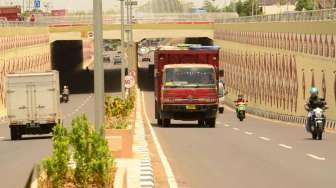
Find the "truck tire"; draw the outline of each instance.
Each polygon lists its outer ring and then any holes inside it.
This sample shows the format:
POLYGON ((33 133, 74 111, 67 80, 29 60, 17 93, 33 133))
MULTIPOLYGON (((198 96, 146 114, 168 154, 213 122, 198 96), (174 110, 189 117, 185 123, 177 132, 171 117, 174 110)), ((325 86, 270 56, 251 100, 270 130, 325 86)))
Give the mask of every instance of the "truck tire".
POLYGON ((11 140, 17 140, 21 139, 21 134, 15 127, 11 127, 10 130, 11 140))
POLYGON ((224 110, 224 108, 220 108, 218 109, 220 114, 223 114, 224 110))
POLYGON ((200 126, 204 126, 205 125, 205 121, 203 120, 198 120, 198 125, 200 126))
POLYGON ((171 120, 169 119, 162 119, 162 126, 165 127, 169 127, 171 122, 171 120))
POLYGON ((206 123, 207 126, 211 128, 215 128, 216 120, 216 118, 210 118, 212 119, 207 119, 205 123, 206 123))
POLYGON ((157 125, 162 125, 162 119, 158 118, 157 121, 157 125))

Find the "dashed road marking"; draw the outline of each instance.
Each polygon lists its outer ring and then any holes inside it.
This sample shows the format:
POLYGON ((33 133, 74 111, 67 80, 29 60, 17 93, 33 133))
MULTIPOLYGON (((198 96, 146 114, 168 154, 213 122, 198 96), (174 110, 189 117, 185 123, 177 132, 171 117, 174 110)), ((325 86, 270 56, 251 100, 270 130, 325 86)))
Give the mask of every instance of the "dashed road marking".
POLYGON ((253 133, 251 132, 246 131, 245 134, 249 135, 253 135, 253 133))
POLYGON ((233 128, 233 130, 237 131, 241 130, 238 128, 233 128))
POLYGON ((326 158, 317 156, 313 154, 308 153, 305 155, 314 159, 323 161, 327 159, 326 158))
POLYGON ((283 144, 279 144, 279 146, 287 149, 292 149, 294 147, 287 145, 283 144))
POLYGON ((5 137, 0 137, 0 140, 5 139, 5 137))
POLYGON ((226 127, 230 127, 230 125, 226 124, 223 125, 226 127))
POLYGON ((265 137, 258 137, 261 139, 266 141, 270 141, 272 139, 265 137))

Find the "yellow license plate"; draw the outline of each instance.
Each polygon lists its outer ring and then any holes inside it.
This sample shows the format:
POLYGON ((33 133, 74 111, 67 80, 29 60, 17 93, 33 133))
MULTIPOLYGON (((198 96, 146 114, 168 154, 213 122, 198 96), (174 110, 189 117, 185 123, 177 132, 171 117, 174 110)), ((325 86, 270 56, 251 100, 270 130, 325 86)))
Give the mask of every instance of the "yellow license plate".
POLYGON ((186 105, 186 109, 189 110, 196 110, 196 106, 194 105, 186 105))

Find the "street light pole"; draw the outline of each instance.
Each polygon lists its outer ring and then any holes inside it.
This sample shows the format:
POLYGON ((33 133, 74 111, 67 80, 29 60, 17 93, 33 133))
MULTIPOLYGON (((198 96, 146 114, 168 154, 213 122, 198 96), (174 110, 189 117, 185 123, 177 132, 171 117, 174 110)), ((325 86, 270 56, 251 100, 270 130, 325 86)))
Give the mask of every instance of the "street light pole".
MULTIPOLYGON (((127 3, 131 1, 130 0, 126 0, 126 14, 127 18, 125 19, 127 19, 126 24, 129 24, 130 22, 130 5, 127 3)), ((130 31, 129 30, 125 31, 127 32, 127 42, 129 42, 130 38, 130 31)))
POLYGON ((124 35, 125 31, 124 24, 124 0, 120 0, 121 18, 121 85, 122 99, 125 99, 125 86, 124 88, 125 82, 125 51, 124 46, 125 48, 124 41, 124 35))
POLYGON ((102 17, 102 0, 94 0, 93 3, 93 15, 94 37, 94 84, 95 106, 95 126, 97 131, 100 131, 101 126, 103 126, 104 120, 104 78, 103 57, 102 58, 103 50, 103 37, 102 24, 103 26, 102 17))

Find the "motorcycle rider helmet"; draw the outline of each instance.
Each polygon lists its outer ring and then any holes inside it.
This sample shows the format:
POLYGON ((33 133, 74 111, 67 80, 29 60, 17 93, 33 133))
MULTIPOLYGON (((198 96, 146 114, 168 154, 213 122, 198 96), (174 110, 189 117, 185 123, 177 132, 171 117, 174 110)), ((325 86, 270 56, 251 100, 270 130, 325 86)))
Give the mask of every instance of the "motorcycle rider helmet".
POLYGON ((244 96, 241 94, 238 95, 238 100, 242 100, 244 96))
POLYGON ((318 94, 318 88, 314 87, 311 87, 309 91, 312 96, 317 96, 318 94))

